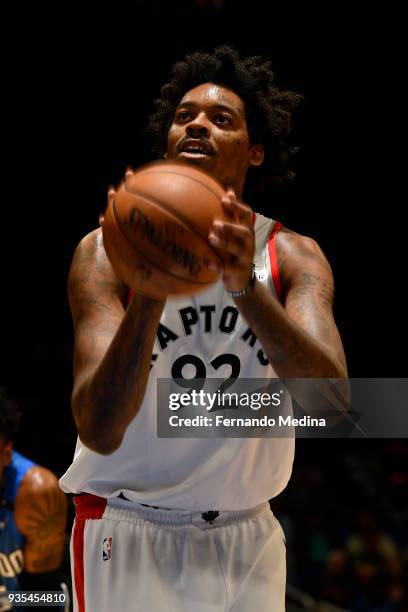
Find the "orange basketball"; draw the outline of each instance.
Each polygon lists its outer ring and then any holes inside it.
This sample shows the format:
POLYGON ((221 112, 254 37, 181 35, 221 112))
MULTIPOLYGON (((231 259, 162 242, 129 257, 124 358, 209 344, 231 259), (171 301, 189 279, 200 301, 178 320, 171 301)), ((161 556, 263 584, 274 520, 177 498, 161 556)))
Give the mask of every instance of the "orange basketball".
POLYGON ((194 167, 174 162, 161 161, 142 167, 122 184, 107 208, 103 224, 103 237, 105 250, 115 272, 122 281, 137 292, 156 299, 163 299, 169 295, 193 294, 206 288, 218 279, 220 271, 209 269, 208 262, 222 263, 220 255, 208 241, 208 234, 214 219, 226 219, 221 204, 221 199, 225 192, 221 185, 208 175, 194 167))

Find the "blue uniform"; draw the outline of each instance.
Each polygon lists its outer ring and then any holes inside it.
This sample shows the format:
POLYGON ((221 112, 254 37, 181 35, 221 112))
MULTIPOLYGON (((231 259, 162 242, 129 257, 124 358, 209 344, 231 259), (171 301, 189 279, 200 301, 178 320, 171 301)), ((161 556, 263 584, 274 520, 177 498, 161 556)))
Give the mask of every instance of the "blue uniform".
POLYGON ((0 610, 8 608, 2 608, 2 601, 7 601, 5 595, 7 591, 20 590, 19 576, 23 569, 24 565, 23 549, 24 547, 24 536, 19 532, 14 519, 14 505, 18 490, 23 479, 28 470, 37 465, 17 452, 13 450, 11 464, 4 469, 3 486, 0 492, 0 610))

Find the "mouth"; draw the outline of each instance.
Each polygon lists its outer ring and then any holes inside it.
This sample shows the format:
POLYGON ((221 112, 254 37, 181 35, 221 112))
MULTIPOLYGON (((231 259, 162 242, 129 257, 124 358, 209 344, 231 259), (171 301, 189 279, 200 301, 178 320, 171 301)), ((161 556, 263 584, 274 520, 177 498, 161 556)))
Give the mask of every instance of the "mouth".
POLYGON ((205 159, 210 157, 214 154, 212 147, 208 143, 200 141, 196 141, 189 139, 182 142, 179 148, 179 157, 181 158, 193 160, 200 160, 205 159))

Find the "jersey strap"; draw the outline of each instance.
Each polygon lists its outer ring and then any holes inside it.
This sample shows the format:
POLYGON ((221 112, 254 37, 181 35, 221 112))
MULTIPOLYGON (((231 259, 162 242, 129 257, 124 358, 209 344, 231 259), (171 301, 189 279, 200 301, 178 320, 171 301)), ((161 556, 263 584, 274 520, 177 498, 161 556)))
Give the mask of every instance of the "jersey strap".
POLYGON ((280 274, 277 255, 276 240, 277 233, 282 229, 283 225, 279 222, 275 221, 273 228, 268 240, 268 249, 270 260, 270 264, 272 276, 276 292, 277 297, 281 302, 282 292, 280 274))

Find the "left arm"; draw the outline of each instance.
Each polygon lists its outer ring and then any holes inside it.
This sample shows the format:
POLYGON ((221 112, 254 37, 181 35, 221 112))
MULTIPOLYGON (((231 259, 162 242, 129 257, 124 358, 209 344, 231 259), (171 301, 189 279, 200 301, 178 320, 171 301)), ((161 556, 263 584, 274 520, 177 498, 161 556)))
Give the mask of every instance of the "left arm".
MULTIPOLYGON (((343 346, 333 316, 333 279, 330 267, 320 248, 312 239, 289 232, 281 231, 279 237, 279 252, 284 290, 284 305, 280 304, 259 282, 246 295, 235 299, 238 308, 259 340, 269 360, 280 378, 347 378, 347 369, 343 346)), ((248 284, 251 274, 255 245, 255 240, 251 218, 251 208, 237 201, 233 192, 229 191, 222 202, 231 222, 215 222, 209 237, 211 244, 229 254, 223 273, 224 284, 227 290, 240 290, 248 284)))
POLYGON ((33 467, 26 474, 20 486, 15 503, 15 519, 17 527, 25 538, 24 557, 24 571, 31 574, 41 574, 54 571, 60 567, 65 546, 66 530, 67 503, 65 495, 59 487, 57 478, 53 473, 42 467, 33 467))
POLYGON ((281 275, 283 288, 283 305, 276 299, 259 283, 255 283, 254 289, 245 296, 235 300, 238 307, 262 345, 272 365, 280 378, 347 378, 347 368, 343 347, 333 315, 332 309, 334 290, 333 278, 329 264, 318 246, 312 239, 286 232, 279 236, 281 253, 280 259, 286 258, 286 265, 281 275))

